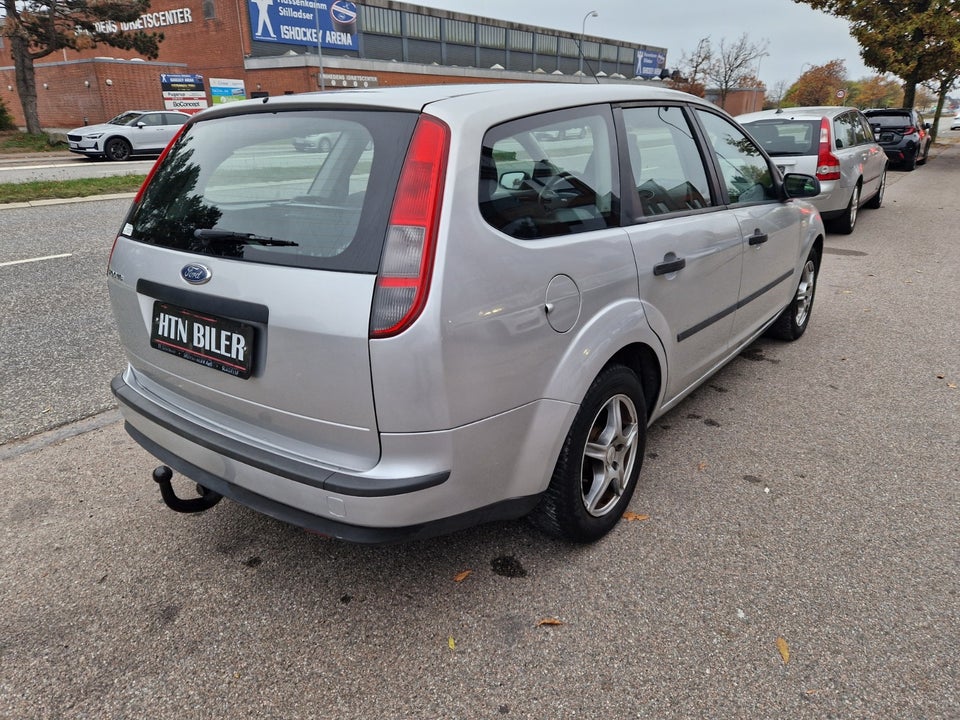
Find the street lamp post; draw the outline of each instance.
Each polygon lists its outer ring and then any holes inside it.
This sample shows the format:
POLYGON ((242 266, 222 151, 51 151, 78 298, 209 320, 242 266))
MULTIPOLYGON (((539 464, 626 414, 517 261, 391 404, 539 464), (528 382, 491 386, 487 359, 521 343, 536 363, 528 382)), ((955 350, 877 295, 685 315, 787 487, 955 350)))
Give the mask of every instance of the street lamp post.
POLYGON ((579 52, 580 57, 579 62, 579 70, 581 74, 583 73, 584 61, 584 53, 583 48, 584 44, 585 26, 587 20, 591 17, 598 17, 598 13, 596 10, 592 10, 584 16, 582 21, 579 52))

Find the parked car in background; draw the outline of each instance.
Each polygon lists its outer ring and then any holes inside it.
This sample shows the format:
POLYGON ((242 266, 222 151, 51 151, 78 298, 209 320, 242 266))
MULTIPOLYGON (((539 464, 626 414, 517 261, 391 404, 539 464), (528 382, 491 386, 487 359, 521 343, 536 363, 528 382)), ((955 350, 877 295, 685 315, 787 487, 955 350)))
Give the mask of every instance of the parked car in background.
POLYGON ((819 215, 803 198, 819 194, 819 181, 806 174, 781 174, 739 125, 712 103, 663 88, 532 83, 404 87, 272 98, 217 106, 196 116, 158 162, 131 207, 110 254, 107 285, 129 367, 111 382, 131 436, 164 464, 153 473, 168 506, 183 511, 207 509, 225 496, 282 520, 356 542, 383 542, 445 533, 477 522, 528 515, 545 531, 573 541, 593 541, 612 529, 631 501, 644 455, 646 428, 764 332, 789 341, 802 336, 810 320, 825 234, 819 215), (333 150, 297 158, 273 151, 300 136, 339 131, 333 150), (179 498, 171 482, 173 469, 199 484, 201 496, 179 498))
POLYGON ((292 143, 294 149, 300 152, 320 152, 325 153, 330 151, 337 139, 339 133, 315 133, 307 135, 293 138, 292 143))
POLYGON ((873 130, 876 139, 886 152, 891 163, 902 167, 909 171, 914 170, 918 164, 924 164, 927 160, 932 138, 929 132, 931 125, 923 119, 922 115, 917 110, 903 109, 869 109, 864 111, 873 130))
POLYGON ((815 175, 820 181, 821 193, 812 200, 831 229, 841 233, 852 233, 861 207, 878 208, 882 204, 886 178, 887 157, 883 149, 875 140, 869 123, 858 109, 846 107, 794 107, 750 113, 737 118, 774 160, 781 172, 797 172, 815 175))
POLYGON ((127 160, 137 155, 159 155, 191 115, 175 111, 127 111, 102 124, 81 127, 71 130, 67 135, 69 150, 89 157, 120 161, 127 160))
POLYGON ((951 122, 950 126, 950 130, 960 130, 960 113, 957 113, 951 122))

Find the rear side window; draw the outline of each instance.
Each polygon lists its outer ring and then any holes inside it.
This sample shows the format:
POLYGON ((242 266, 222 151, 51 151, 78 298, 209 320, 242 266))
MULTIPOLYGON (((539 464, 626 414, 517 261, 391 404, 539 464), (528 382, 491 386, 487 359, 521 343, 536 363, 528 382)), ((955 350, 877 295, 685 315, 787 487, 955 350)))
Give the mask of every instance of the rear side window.
POLYGON ((129 214, 122 233, 137 241, 203 255, 212 255, 264 263, 373 273, 378 268, 390 206, 405 153, 417 118, 417 113, 319 110, 257 113, 201 120, 189 126, 171 149, 129 214), (324 139, 303 150, 303 138, 324 139))
POLYGON ((817 155, 819 146, 820 128, 820 122, 813 120, 774 119, 757 121, 749 123, 744 126, 755 140, 759 143, 768 154, 774 157, 779 156, 794 156, 817 155))
POLYGON ((752 139, 729 121, 713 113, 696 110, 712 146, 720 173, 724 182, 730 204, 744 204, 778 199, 779 197, 768 162, 752 139))
POLYGON ((486 135, 482 145, 479 190, 479 207, 486 222, 498 230, 516 238, 535 239, 589 231, 615 226, 619 220, 618 173, 614 159, 613 126, 610 108, 603 106, 559 111, 515 121, 493 128, 486 135))
POLYGON ((714 205, 702 157, 683 111, 679 106, 625 108, 623 112, 626 142, 633 188, 636 192, 633 203, 640 208, 633 215, 652 216, 702 209, 714 205))

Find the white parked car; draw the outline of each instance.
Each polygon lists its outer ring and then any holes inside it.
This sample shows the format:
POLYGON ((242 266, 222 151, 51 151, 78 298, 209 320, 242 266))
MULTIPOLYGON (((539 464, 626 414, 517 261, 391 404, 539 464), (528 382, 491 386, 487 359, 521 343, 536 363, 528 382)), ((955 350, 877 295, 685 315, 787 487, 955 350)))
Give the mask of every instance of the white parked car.
POLYGON ((855 108, 829 106, 825 107, 796 107, 764 111, 738 116, 738 120, 773 159, 782 173, 798 172, 814 175, 820 180, 821 192, 813 201, 830 230, 846 234, 853 232, 860 207, 877 208, 882 204, 886 176, 887 156, 882 146, 875 140, 873 131, 864 114, 855 108))
POLYGON ((217 106, 196 116, 157 163, 122 224, 108 264, 108 289, 129 366, 111 383, 131 436, 164 464, 153 472, 166 503, 176 511, 206 510, 224 496, 278 518, 355 542, 377 542, 429 536, 489 520, 531 515, 538 528, 579 543, 597 539, 617 524, 637 486, 649 426, 763 333, 795 341, 809 325, 825 235, 819 213, 804 198, 819 194, 819 181, 807 174, 781 174, 745 131, 713 104, 680 92, 622 84, 596 85, 531 83, 408 87, 281 97, 217 106), (339 132, 331 151, 300 155, 276 152, 300 136, 339 132), (193 480, 201 495, 186 500, 173 491, 173 470, 193 480))
POLYGON ((81 127, 71 130, 67 135, 69 151, 92 157, 119 161, 128 160, 137 155, 159 155, 181 127, 191 116, 187 114, 175 111, 127 111, 102 124, 81 127))
POLYGON ((960 113, 958 113, 951 122, 950 126, 950 130, 960 130, 960 113))

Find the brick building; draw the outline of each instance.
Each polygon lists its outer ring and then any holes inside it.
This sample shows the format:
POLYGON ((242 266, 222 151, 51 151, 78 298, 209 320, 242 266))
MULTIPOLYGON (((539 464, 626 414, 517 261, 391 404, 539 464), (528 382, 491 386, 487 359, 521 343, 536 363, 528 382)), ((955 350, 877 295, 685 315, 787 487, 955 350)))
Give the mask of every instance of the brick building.
MULTIPOLYGON (((157 60, 150 61, 106 45, 80 52, 64 50, 36 62, 36 74, 39 117, 44 128, 66 128, 102 122, 127 109, 196 109, 219 101, 324 89, 476 81, 583 81, 624 82, 634 78, 657 79, 666 67, 666 49, 416 6, 389 0, 368 0, 359 4, 343 0, 153 0, 149 10, 132 27, 165 34, 157 60), (198 91, 187 100, 168 79, 196 76, 198 91)), ((8 41, 0 37, 0 96, 18 124, 24 125, 8 41)), ((105 24, 106 31, 128 29, 105 24)))

